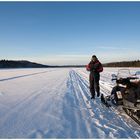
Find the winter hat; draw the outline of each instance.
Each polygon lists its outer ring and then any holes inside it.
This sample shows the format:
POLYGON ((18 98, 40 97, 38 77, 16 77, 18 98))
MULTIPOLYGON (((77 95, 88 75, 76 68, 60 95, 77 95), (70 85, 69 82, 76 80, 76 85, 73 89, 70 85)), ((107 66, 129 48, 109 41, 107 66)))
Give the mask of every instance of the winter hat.
POLYGON ((92 60, 97 61, 98 59, 95 54, 94 56, 93 54, 92 59, 92 60))
POLYGON ((93 55, 92 58, 97 58, 96 55, 93 55))

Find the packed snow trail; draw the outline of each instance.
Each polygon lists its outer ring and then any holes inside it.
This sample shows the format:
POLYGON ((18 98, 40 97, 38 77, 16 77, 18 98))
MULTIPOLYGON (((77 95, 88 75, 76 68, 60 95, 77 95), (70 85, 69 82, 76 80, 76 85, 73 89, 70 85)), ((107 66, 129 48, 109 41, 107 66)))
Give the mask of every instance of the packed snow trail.
MULTIPOLYGON (((106 138, 131 138, 135 137, 135 134, 138 135, 136 134, 140 135, 140 130, 138 125, 132 120, 132 122, 128 122, 130 121, 128 120, 124 120, 122 116, 121 118, 118 114, 118 112, 114 112, 114 110, 113 109, 109 109, 102 104, 101 103, 100 99, 98 98, 92 102, 91 101, 89 95, 90 95, 88 87, 89 85, 87 79, 82 78, 84 77, 84 76, 78 72, 74 72, 76 76, 74 77, 78 77, 73 81, 77 81, 78 86, 80 85, 82 95, 86 101, 88 100, 90 101, 86 103, 91 105, 92 115, 91 114, 92 119, 90 123, 95 127, 98 128, 100 128, 100 133, 104 133, 103 137, 102 135, 101 137, 106 138), (138 128, 139 129, 137 129, 134 128, 138 128), (128 124, 131 123, 130 125, 128 124), (132 133, 127 133, 130 132, 132 133)), ((98 136, 96 137, 95 135, 93 136, 94 138, 100 138, 100 136, 98 133, 98 136)), ((127 119, 130 119, 131 121, 131 118, 127 117, 127 119)), ((103 90, 101 86, 101 91, 103 90)), ((104 93, 102 94, 107 94, 105 93, 104 93)), ((94 131, 91 132, 94 133, 94 131)), ((124 118, 126 119, 126 117, 124 118)))
MULTIPOLYGON (((128 117, 123 117, 119 115, 117 111, 115 113, 113 109, 108 109, 101 103, 99 98, 96 98, 93 102, 90 98, 88 78, 88 73, 83 69, 77 69, 64 68, 60 69, 32 69, 28 70, 24 69, 18 70, 4 70, 0 73, 1 79, 5 79, 0 81, 0 138, 140 138, 140 130, 139 126, 128 117)), ((101 91, 107 95, 112 85, 109 83, 108 76, 108 70, 102 74, 100 83, 101 85, 101 91)))

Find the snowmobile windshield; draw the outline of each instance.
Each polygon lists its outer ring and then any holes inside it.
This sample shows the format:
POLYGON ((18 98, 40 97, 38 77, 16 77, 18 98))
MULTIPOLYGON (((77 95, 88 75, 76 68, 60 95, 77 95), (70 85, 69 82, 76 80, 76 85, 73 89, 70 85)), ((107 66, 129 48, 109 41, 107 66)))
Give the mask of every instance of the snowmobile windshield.
POLYGON ((117 76, 118 80, 120 78, 124 78, 131 77, 130 70, 128 69, 120 69, 118 72, 117 76))

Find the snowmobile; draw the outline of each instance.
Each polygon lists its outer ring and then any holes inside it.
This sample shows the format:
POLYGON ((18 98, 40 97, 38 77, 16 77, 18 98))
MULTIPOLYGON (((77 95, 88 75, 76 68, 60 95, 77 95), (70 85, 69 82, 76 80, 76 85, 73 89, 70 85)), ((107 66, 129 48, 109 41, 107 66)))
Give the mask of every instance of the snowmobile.
POLYGON ((133 75, 130 74, 130 70, 128 69, 122 69, 118 70, 118 75, 112 74, 112 81, 115 81, 116 85, 112 88, 111 95, 104 97, 104 95, 101 95, 101 101, 108 107, 112 106, 109 104, 111 103, 116 106, 122 106, 122 108, 126 113, 128 115, 135 121, 140 125, 140 80, 139 75, 140 77, 140 71, 138 71, 133 75))

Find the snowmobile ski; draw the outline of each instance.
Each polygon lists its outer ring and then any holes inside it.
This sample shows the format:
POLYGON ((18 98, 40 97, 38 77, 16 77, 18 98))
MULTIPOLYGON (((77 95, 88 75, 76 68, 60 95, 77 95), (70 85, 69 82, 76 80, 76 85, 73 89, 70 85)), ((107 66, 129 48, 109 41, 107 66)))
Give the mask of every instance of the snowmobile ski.
POLYGON ((110 107, 112 106, 107 102, 107 99, 103 96, 105 95, 101 94, 101 103, 102 103, 107 107, 109 108, 110 107))

